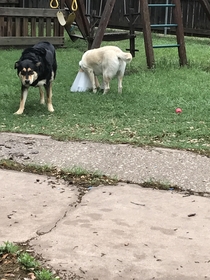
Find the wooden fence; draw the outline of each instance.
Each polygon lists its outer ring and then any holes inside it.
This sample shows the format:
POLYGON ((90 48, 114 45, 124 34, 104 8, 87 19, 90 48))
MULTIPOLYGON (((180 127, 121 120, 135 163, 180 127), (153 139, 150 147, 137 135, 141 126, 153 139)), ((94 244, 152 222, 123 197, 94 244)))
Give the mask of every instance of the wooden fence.
POLYGON ((55 45, 59 45, 60 46, 64 44, 64 31, 62 26, 58 22, 56 14, 57 10, 49 8, 44 9, 42 8, 26 8, 20 7, 20 1, 16 0, 11 0, 7 1, 3 0, 0 0, 0 46, 23 46, 32 45, 40 41, 46 40, 50 42, 55 45))
MULTIPOLYGON (((183 23, 185 35, 200 36, 210 36, 210 21, 205 12, 199 0, 180 0, 182 9, 183 19, 183 23)), ((139 5, 139 0, 134 0, 126 1, 126 5, 124 7, 124 1, 120 0, 121 1, 116 1, 116 3, 111 16, 109 23, 109 27, 116 27, 124 29, 129 29, 129 23, 125 16, 125 13, 128 14, 130 8, 136 12, 140 10, 139 5)), ((150 16, 151 24, 156 24, 165 23, 165 20, 167 20, 167 23, 173 23, 172 8, 168 8, 168 10, 164 7, 150 7, 150 16)), ((135 23, 135 29, 142 31, 141 17, 139 16, 135 23)), ((161 4, 166 3, 166 0, 148 0, 148 4, 161 4)), ((95 5, 94 9, 99 10, 96 3, 94 3, 93 6, 95 5)), ((173 27, 172 29, 168 29, 169 33, 174 31, 173 27)))
MULTIPOLYGON (((57 9, 53 9, 49 8, 49 1, 37 0, 0 0, 0 46, 16 46, 31 45, 42 40, 46 40, 51 42, 56 45, 63 45, 64 41, 64 31, 63 27, 59 25, 56 15, 57 9)), ((199 0, 180 0, 181 2, 183 17, 183 22, 185 35, 202 36, 210 36, 210 21, 205 12, 199 0)), ((136 14, 140 9, 139 4, 139 0, 117 0, 115 5, 109 22, 108 27, 119 29, 129 29, 129 24, 128 17, 124 16, 132 9, 136 14)), ((166 16, 166 8, 154 7, 150 8, 151 22, 152 24, 165 23, 166 19, 168 23, 173 23, 172 9, 170 7, 167 11, 167 19, 166 16)), ((94 10, 99 17, 104 7, 106 0, 83 0, 86 5, 86 15, 94 10)), ((140 31, 142 30, 141 17, 140 15, 134 15, 135 25, 135 29, 140 31)), ((166 3, 166 0, 148 0, 148 3, 166 3)), ((59 3, 64 7, 65 0, 60 0, 59 3)), ((167 30, 168 34, 174 32, 173 28, 167 30)), ((163 29, 158 31, 162 33, 163 29)))
MULTIPOLYGON (((205 12, 199 0, 180 0, 182 9, 184 31, 186 35, 203 36, 210 36, 210 21, 205 12)), ((140 11, 139 0, 132 0, 128 1, 118 0, 115 4, 108 26, 114 28, 129 29, 129 22, 124 14, 129 14, 129 9, 133 9, 135 13, 140 11)), ((165 7, 150 7, 150 16, 151 24, 158 24, 167 22, 168 23, 173 23, 172 8, 168 8, 167 11, 165 7)), ((89 10, 92 10, 96 11, 96 15, 100 15, 101 1, 89 1, 90 5, 89 10)), ((139 15, 135 22, 135 29, 142 31, 141 17, 139 15)), ((148 4, 162 4, 166 3, 166 0, 148 0, 148 4)), ((168 32, 172 32, 175 30, 173 28, 168 30, 168 32)), ((104 6, 102 4, 102 9, 104 6)), ((171 1, 169 0, 169 4, 171 1)))

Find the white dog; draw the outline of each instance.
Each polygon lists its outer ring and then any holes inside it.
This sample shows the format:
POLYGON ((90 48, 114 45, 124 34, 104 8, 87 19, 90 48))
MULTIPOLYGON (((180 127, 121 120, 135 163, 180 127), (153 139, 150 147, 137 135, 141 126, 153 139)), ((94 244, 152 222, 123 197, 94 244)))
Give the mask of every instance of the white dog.
POLYGON ((119 48, 115 46, 106 46, 98 48, 89 50, 84 53, 81 60, 79 64, 82 70, 87 73, 90 79, 94 93, 96 92, 98 87, 100 87, 98 80, 96 76, 102 74, 103 76, 103 86, 104 90, 103 94, 107 93, 110 88, 109 83, 114 76, 118 76, 118 93, 122 93, 122 82, 126 66, 132 59, 132 54, 124 52, 119 48))

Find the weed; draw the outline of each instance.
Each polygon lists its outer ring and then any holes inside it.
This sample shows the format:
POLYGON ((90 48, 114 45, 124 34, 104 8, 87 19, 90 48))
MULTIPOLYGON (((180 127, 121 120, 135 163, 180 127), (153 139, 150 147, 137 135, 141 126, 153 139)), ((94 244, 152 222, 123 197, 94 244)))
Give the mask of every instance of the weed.
POLYGON ((18 258, 18 261, 28 269, 30 268, 37 269, 39 266, 39 264, 30 254, 26 253, 21 253, 18 258))
POLYGON ((10 254, 18 253, 19 249, 19 247, 8 241, 4 242, 4 244, 0 246, 0 254, 7 253, 12 253, 10 254))
POLYGON ((5 271, 7 275, 8 268, 9 266, 9 269, 12 273, 14 279, 32 279, 31 275, 38 280, 58 280, 59 278, 60 277, 54 275, 52 272, 47 269, 43 268, 35 258, 27 252, 25 252, 26 246, 25 244, 19 246, 7 241, 8 242, 4 242, 4 244, 0 246, 0 256, 2 255, 1 261, 1 265, 0 278, 2 278, 3 279, 7 277, 1 277, 4 276, 5 271), (29 278, 27 277, 30 276, 29 278))
POLYGON ((86 187, 93 186, 97 186, 101 184, 109 185, 112 184, 112 185, 117 183, 117 178, 108 177, 108 176, 102 174, 98 171, 94 172, 93 173, 84 169, 80 167, 74 167, 71 169, 61 169, 56 167, 44 166, 40 166, 32 164, 22 164, 11 160, 3 159, 4 160, 0 160, 0 168, 12 170, 28 172, 43 175, 48 175, 56 177, 57 179, 61 178, 69 182, 69 184, 81 185, 86 188, 86 187))
POLYGON ((44 269, 42 269, 40 270, 35 272, 36 279, 39 280, 56 280, 60 279, 58 277, 54 277, 53 273, 48 270, 44 269))
POLYGON ((179 190, 179 187, 175 186, 173 186, 168 182, 155 181, 152 179, 148 180, 150 181, 146 181, 140 185, 143 186, 141 187, 148 188, 156 189, 165 190, 179 190))

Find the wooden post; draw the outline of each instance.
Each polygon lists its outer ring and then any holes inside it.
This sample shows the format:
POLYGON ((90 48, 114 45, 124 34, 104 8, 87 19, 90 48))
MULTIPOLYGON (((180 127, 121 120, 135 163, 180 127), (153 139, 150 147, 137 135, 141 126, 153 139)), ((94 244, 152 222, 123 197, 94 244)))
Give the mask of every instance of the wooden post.
POLYGON ((95 35, 95 37, 92 44, 91 49, 100 47, 101 43, 103 39, 104 34, 110 18, 113 8, 115 4, 116 0, 107 0, 105 5, 104 10, 101 17, 97 31, 95 35))
POLYGON ((150 17, 148 4, 148 0, 139 0, 140 2, 140 11, 142 19, 143 31, 144 38, 145 50, 146 55, 147 63, 148 68, 153 68, 155 63, 154 56, 154 54, 152 42, 151 28, 150 23, 150 17))
POLYGON ((130 52, 133 58, 134 56, 135 58, 135 37, 136 39, 134 24, 134 10, 133 8, 129 8, 129 35, 130 39, 129 37, 130 45, 130 52))
POLYGON ((184 37, 184 31, 182 19, 182 14, 180 0, 172 0, 172 1, 175 5, 174 9, 173 7, 173 12, 175 20, 175 21, 178 25, 176 29, 177 42, 179 45, 178 49, 180 64, 182 66, 187 64, 187 60, 186 53, 184 37))

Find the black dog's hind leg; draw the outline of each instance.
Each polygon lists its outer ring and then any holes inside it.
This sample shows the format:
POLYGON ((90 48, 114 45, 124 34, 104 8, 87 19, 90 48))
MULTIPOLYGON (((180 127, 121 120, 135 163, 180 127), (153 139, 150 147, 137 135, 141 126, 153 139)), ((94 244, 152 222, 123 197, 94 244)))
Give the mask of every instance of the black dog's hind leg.
POLYGON ((20 105, 18 111, 13 114, 22 114, 24 110, 25 106, 25 103, 27 98, 28 92, 28 88, 22 85, 21 90, 21 98, 20 105))
POLYGON ((53 112, 54 110, 52 103, 52 81, 50 81, 46 86, 45 84, 45 88, 47 96, 47 102, 48 110, 49 112, 53 112))

